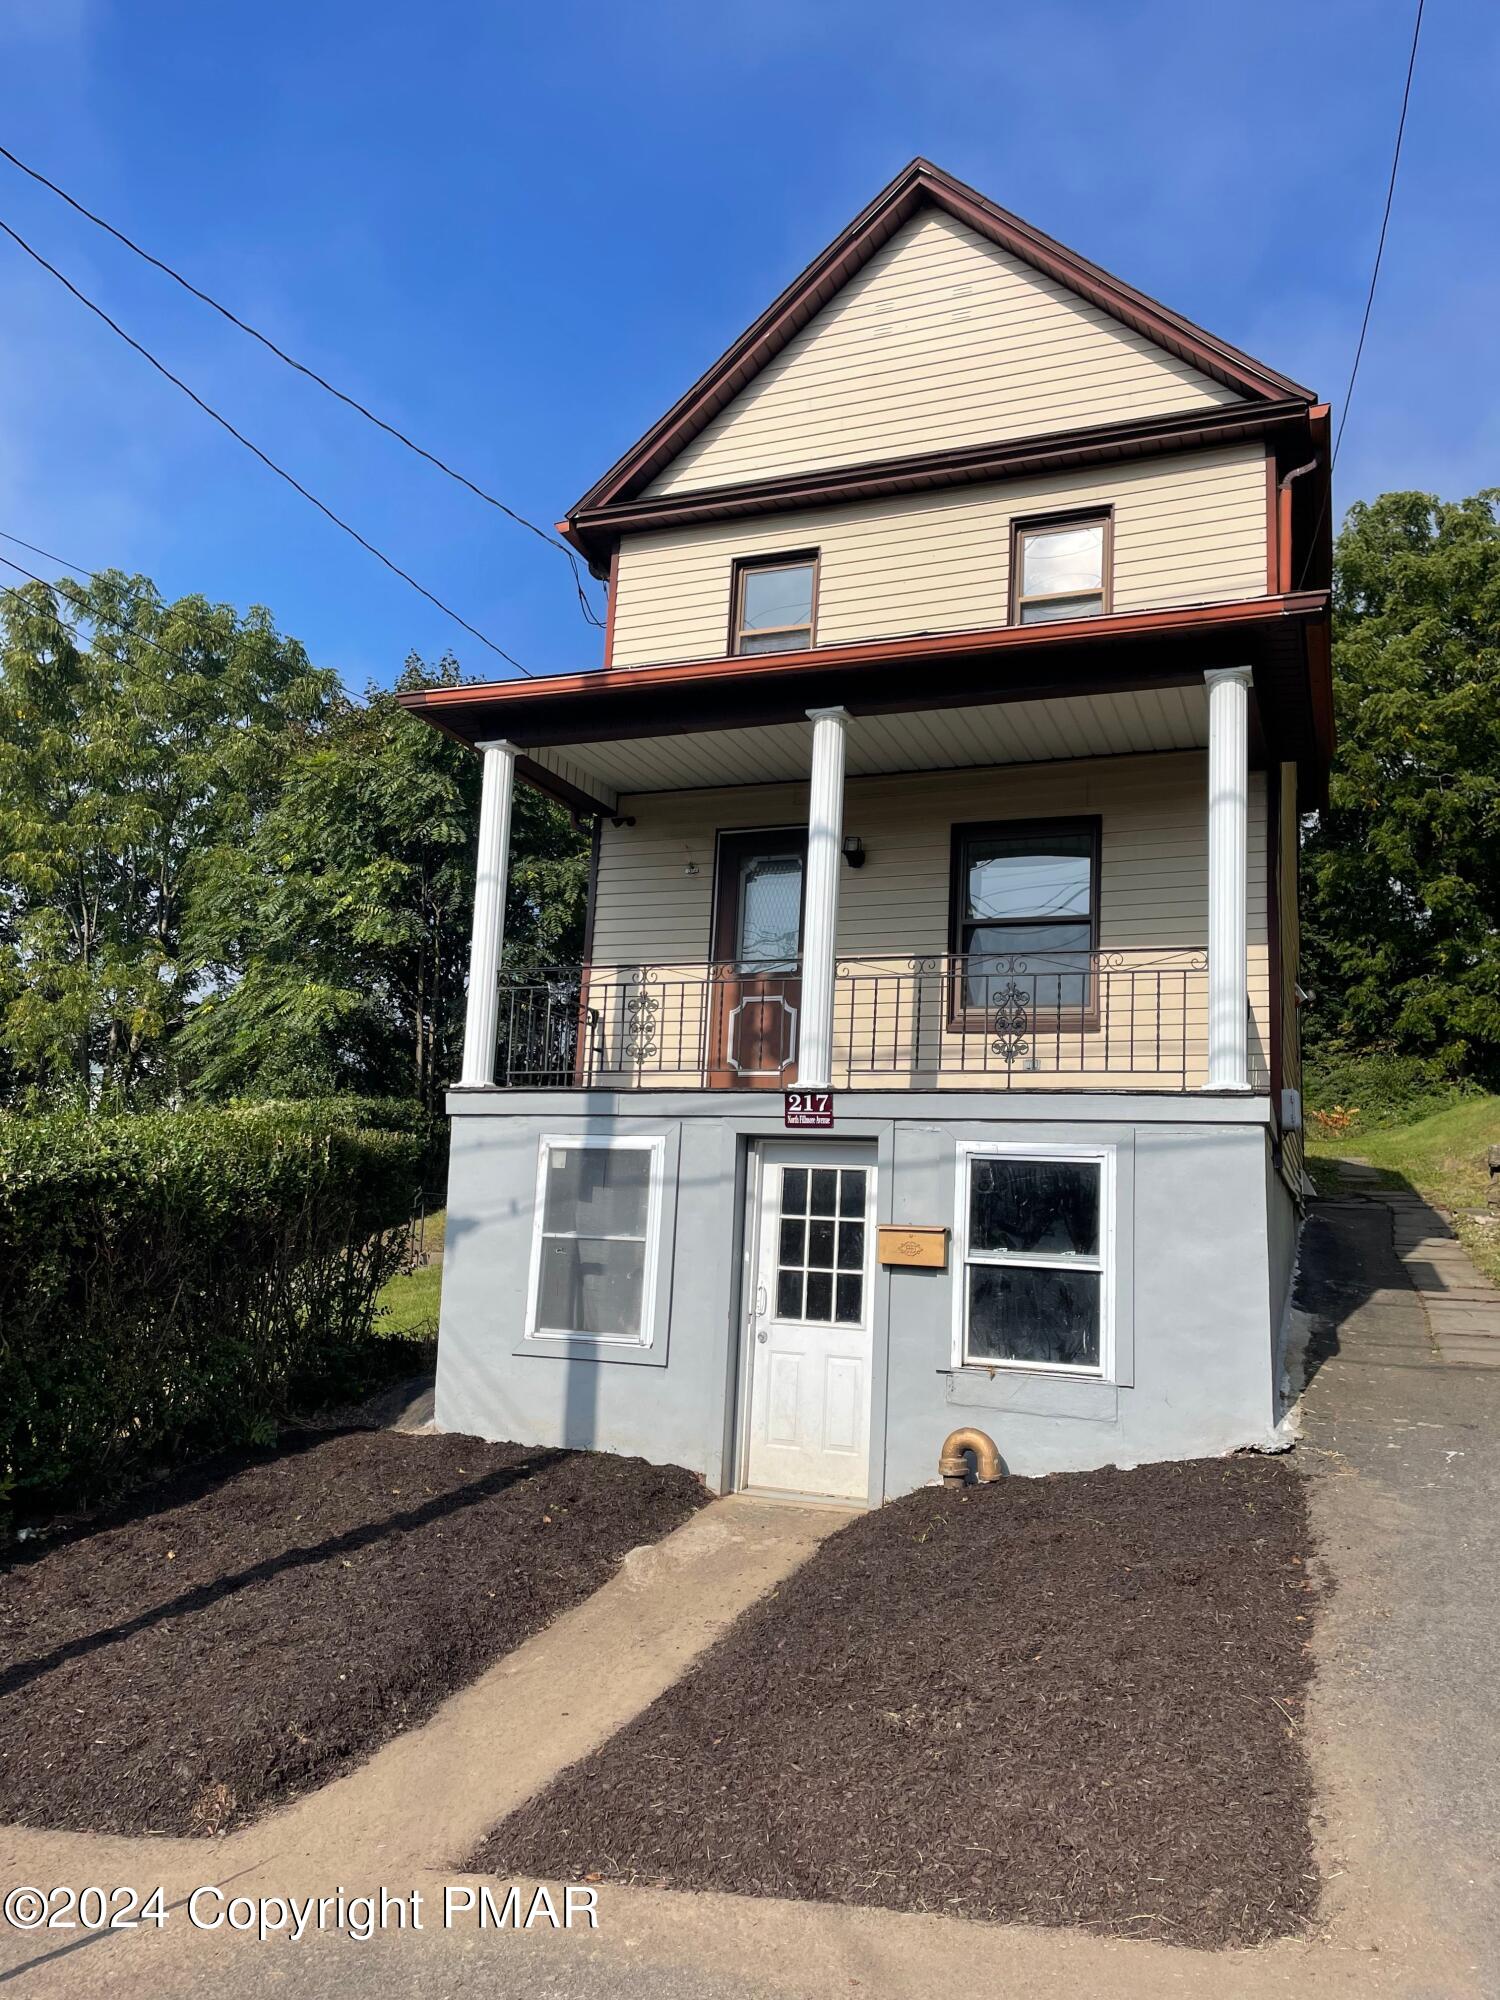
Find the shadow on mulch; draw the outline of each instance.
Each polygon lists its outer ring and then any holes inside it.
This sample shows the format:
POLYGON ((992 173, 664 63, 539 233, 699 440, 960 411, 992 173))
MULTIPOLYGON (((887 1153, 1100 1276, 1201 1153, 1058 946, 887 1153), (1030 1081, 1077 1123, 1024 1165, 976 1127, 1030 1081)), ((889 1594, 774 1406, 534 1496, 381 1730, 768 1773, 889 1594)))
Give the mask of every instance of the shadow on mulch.
POLYGON ((134 1835, 219 1833, 336 1776, 433 1711, 446 1696, 600 1586, 627 1552, 676 1528, 708 1497, 693 1474, 602 1454, 539 1450, 463 1437, 362 1431, 296 1441, 278 1456, 232 1469, 203 1468, 91 1530, 27 1553, 0 1575, 0 1821, 134 1835))
POLYGON ((1092 1929, 1201 1947, 1252 1944, 1302 1927, 1316 1901, 1309 1770, 1301 1742, 1313 1600, 1304 1569, 1308 1537, 1302 1480, 1288 1461, 1248 1457, 1003 1481, 989 1488, 919 1491, 845 1527, 626 1729, 499 1825, 468 1865, 485 1872, 632 1882, 1092 1929))

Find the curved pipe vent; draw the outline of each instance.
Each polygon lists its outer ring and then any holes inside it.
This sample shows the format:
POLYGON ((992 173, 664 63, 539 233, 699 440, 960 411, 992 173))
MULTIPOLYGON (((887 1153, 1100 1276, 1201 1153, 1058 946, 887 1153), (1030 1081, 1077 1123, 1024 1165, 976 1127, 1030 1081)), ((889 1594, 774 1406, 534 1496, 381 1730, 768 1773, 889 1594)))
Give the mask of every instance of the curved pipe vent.
POLYGON ((960 1487, 968 1483, 969 1455, 973 1455, 975 1479, 978 1484, 992 1483, 1002 1476, 1003 1468, 999 1452, 993 1440, 981 1430, 966 1427, 952 1431, 942 1445, 938 1469, 946 1487, 960 1487))

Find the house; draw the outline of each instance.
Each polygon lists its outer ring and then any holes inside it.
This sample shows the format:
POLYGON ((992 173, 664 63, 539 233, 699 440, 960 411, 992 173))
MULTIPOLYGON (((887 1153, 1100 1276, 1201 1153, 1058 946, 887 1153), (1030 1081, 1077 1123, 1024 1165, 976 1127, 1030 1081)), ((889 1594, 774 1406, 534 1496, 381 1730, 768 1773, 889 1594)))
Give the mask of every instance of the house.
POLYGON ((603 669, 409 694, 408 708, 482 752, 484 777, 464 1075, 449 1099, 453 1141, 437 1396, 440 1424, 495 1437, 638 1453, 698 1469, 712 1486, 876 1502, 932 1480, 948 1432, 981 1428, 1015 1474, 1217 1453, 1272 1432, 1301 1201, 1296 862, 1298 815, 1322 799, 1330 757, 1328 409, 1299 387, 919 160, 887 187, 569 513, 560 530, 609 588, 603 669), (563 800, 594 832, 587 940, 582 965, 501 971, 507 825, 516 782, 563 800))

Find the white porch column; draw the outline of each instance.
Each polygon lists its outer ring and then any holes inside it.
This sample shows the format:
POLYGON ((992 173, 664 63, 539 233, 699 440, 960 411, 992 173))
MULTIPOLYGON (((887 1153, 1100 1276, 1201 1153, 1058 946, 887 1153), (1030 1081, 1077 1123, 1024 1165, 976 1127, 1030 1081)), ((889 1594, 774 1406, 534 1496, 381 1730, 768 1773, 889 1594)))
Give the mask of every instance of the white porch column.
POLYGON ((1212 1090, 1248 1090, 1247 875, 1248 817, 1248 701, 1252 675, 1248 666, 1210 670, 1205 676, 1209 692, 1208 806, 1208 1088, 1212 1090))
POLYGON ((503 941, 510 827, 517 748, 504 740, 479 743, 483 761, 481 799, 461 1087, 480 1088, 494 1084, 499 1010, 498 979, 503 941))
POLYGON ((847 710, 835 707, 807 711, 813 730, 803 942, 803 962, 797 1072, 799 1086, 824 1089, 831 1085, 836 941, 840 881, 847 710))

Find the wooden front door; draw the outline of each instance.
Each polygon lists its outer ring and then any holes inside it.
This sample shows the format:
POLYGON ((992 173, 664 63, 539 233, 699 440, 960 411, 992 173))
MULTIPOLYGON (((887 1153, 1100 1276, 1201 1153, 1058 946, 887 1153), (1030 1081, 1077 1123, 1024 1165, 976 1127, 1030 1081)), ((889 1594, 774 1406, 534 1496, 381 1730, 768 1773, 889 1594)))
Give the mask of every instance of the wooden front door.
POLYGON ((806 848, 805 828, 721 834, 718 849, 709 1034, 709 1078, 711 1086, 780 1089, 794 1078, 801 986, 800 975, 806 848))

